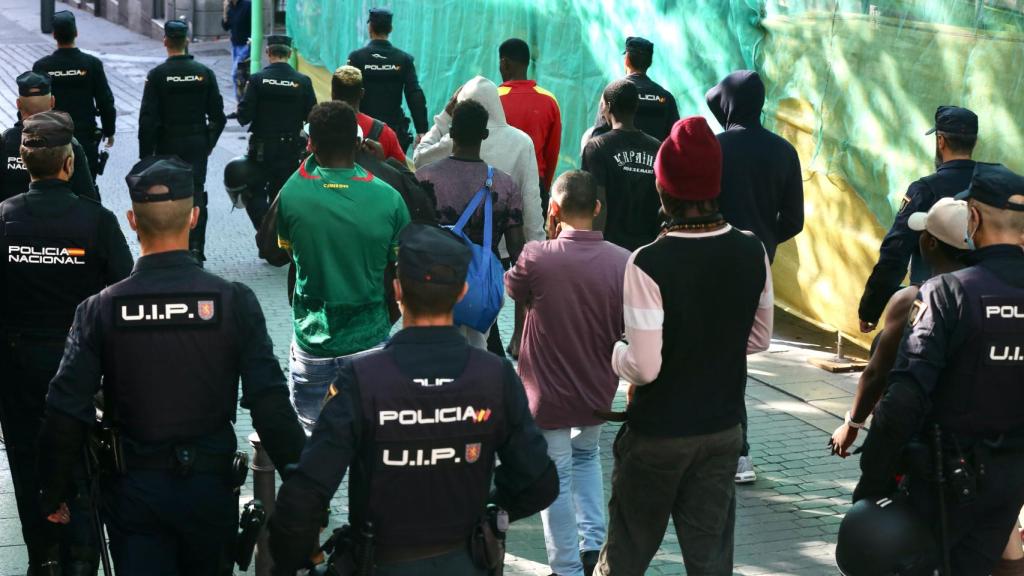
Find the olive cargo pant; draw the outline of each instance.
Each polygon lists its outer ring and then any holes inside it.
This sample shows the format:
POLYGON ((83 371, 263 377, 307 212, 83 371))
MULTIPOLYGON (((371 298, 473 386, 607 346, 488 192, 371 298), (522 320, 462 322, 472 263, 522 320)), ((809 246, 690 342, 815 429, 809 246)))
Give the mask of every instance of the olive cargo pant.
POLYGON ((737 425, 721 432, 706 435, 685 437, 659 437, 644 435, 631 430, 628 423, 623 425, 613 445, 614 463, 607 539, 594 573, 608 576, 642 576, 658 550, 671 517, 675 526, 687 573, 693 576, 731 575, 733 571, 733 538, 735 523, 735 486, 733 478, 742 443, 741 427, 737 425))

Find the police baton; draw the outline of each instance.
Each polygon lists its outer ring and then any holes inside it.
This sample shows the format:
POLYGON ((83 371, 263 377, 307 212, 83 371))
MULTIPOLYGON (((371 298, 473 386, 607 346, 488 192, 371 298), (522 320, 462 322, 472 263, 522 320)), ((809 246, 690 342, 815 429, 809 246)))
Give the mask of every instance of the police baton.
POLYGON ((100 515, 98 502, 101 497, 100 490, 100 480, 98 471, 94 469, 91 450, 88 443, 83 447, 86 475, 89 483, 90 499, 90 510, 100 549, 100 556, 105 576, 114 576, 111 559, 102 519, 100 515))

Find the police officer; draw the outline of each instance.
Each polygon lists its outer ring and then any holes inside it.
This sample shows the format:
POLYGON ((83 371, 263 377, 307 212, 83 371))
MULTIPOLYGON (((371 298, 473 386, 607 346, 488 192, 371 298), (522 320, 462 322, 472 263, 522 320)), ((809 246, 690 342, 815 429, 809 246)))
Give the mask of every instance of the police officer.
MULTIPOLYGON (((639 96, 639 103, 635 119, 636 127, 661 142, 668 136, 675 122, 679 120, 678 107, 673 95, 651 79, 647 74, 652 63, 654 46, 649 40, 641 37, 628 37, 625 42, 625 69, 628 74, 624 77, 638 88, 639 96)), ((586 140, 590 137, 602 134, 612 129, 599 109, 594 126, 586 140)))
POLYGON ((244 97, 238 107, 238 122, 244 126, 250 124, 249 157, 260 166, 261 180, 252 188, 252 197, 246 201, 246 210, 255 228, 258 229, 270 203, 280 190, 286 180, 295 172, 305 151, 305 142, 301 135, 303 125, 316 102, 316 96, 309 78, 293 69, 288 62, 292 52, 290 36, 272 35, 267 37, 267 54, 270 64, 250 78, 244 97))
POLYGON ((205 243, 207 220, 207 194, 205 190, 208 157, 214 149, 226 123, 221 95, 213 72, 186 53, 188 44, 188 24, 179 20, 169 20, 164 26, 164 44, 169 58, 149 72, 144 89, 139 118, 139 137, 140 159, 156 154, 177 156, 191 165, 194 182, 195 205, 199 210, 198 223, 190 233, 189 248, 199 262, 205 261, 205 243))
POLYGON ((557 474, 545 451, 546 445, 530 414, 524 390, 510 363, 484 351, 471 348, 452 323, 452 309, 467 291, 466 274, 472 256, 466 246, 446 230, 423 224, 410 224, 401 234, 395 291, 404 313, 404 327, 382 350, 343 365, 329 391, 328 398, 297 469, 281 487, 270 527, 270 546, 279 574, 291 574, 308 564, 324 511, 347 470, 351 467, 349 520, 355 534, 373 533, 373 540, 357 539, 357 546, 372 545, 376 576, 407 574, 458 576, 489 574, 471 560, 470 538, 490 501, 508 511, 511 520, 531 515, 548 506, 558 493, 557 474), (489 498, 493 475, 495 490, 489 498))
MULTIPOLYGON (((940 427, 944 461, 952 574, 959 576, 989 575, 999 559, 1024 500, 1024 309, 1024 178, 999 165, 978 163, 965 196, 971 212, 964 238, 977 249, 967 256, 970 267, 933 278, 923 285, 911 313, 910 328, 889 378, 889 390, 877 406, 861 460, 862 475, 853 499, 888 497, 903 447, 913 436, 940 427)), ((938 526, 936 489, 927 471, 908 470, 911 503, 933 526, 938 526)))
POLYGON ((978 132, 978 117, 969 109, 950 106, 939 106, 935 115, 935 125, 927 134, 936 133, 935 156, 936 172, 912 183, 908 188, 894 222, 882 242, 878 261, 867 281, 859 306, 860 329, 864 334, 874 330, 889 299, 899 288, 906 275, 909 262, 911 283, 920 284, 930 277, 931 273, 921 256, 918 246, 919 233, 909 229, 907 222, 910 215, 916 212, 927 212, 939 198, 952 196, 964 190, 970 182, 976 163, 971 159, 978 132))
POLYGON ((384 122, 395 131, 403 151, 407 151, 413 139, 409 131, 409 119, 405 117, 401 107, 403 91, 416 133, 415 145, 429 129, 427 120, 426 101, 418 80, 412 56, 394 47, 388 40, 392 30, 393 13, 385 8, 371 8, 368 21, 370 41, 366 46, 350 53, 347 64, 360 69, 363 75, 365 94, 361 104, 361 112, 384 122))
POLYGON ((76 47, 77 27, 73 12, 62 10, 53 15, 53 35, 59 48, 50 55, 42 58, 33 65, 33 72, 50 76, 53 83, 52 91, 56 101, 54 108, 70 114, 75 126, 75 136, 85 150, 93 180, 99 173, 99 145, 102 138, 106 138, 105 147, 109 149, 114 145, 116 113, 113 95, 105 75, 103 64, 98 58, 84 53, 76 47), (97 128, 96 115, 100 116, 101 128, 97 128))
MULTIPOLYGON (((24 120, 37 113, 53 109, 54 99, 51 93, 51 83, 48 77, 32 72, 25 72, 17 77, 19 96, 16 103, 20 118, 16 124, 0 136, 4 162, 0 169, 0 201, 29 190, 30 176, 20 156, 21 138, 24 120)), ((89 169, 86 153, 79 142, 73 138, 71 144, 74 157, 74 167, 69 184, 73 192, 77 195, 99 201, 99 196, 89 169)))
MULTIPOLYGON (((0 251, 0 282, 4 291, 0 312, 0 366, 4 367, 3 383, 0 387, 0 415, 24 540, 29 550, 30 574, 95 574, 98 559, 88 515, 88 494, 68 493, 77 522, 55 534, 40 513, 39 491, 41 478, 36 474, 36 438, 42 422, 47 385, 57 370, 76 306, 87 297, 128 276, 133 261, 115 216, 95 201, 75 195, 68 184, 74 165, 72 148, 73 122, 65 112, 43 111, 24 119, 21 129, 22 146, 19 154, 32 180, 28 192, 0 202, 0 251)), ((69 455, 69 463, 79 465, 80 451, 69 455)))
POLYGON ((230 478, 236 442, 234 427, 241 378, 242 402, 279 470, 298 460, 305 438, 289 402, 284 378, 267 333, 263 313, 251 288, 205 273, 187 251, 189 230, 197 224, 191 168, 178 158, 157 156, 139 161, 127 178, 132 204, 127 220, 138 236, 142 254, 130 276, 79 305, 59 370, 50 385, 39 449, 49 457, 40 464, 46 479, 41 502, 52 523, 67 520, 64 502, 70 457, 79 451, 95 416, 93 397, 102 388, 106 423, 115 429, 121 454, 117 470, 104 487, 106 517, 116 573, 121 576, 159 573, 218 576, 229 572, 238 522, 237 501, 230 478))

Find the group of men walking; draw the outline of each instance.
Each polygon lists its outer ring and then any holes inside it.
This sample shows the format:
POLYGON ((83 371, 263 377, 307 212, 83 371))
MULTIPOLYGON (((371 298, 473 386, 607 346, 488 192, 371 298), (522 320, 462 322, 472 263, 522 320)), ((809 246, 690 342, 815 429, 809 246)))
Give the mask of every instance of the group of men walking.
MULTIPOLYGON (((287 64, 293 52, 288 36, 267 37, 268 67, 250 77, 233 116, 250 131, 249 150, 233 183, 255 228, 271 233, 293 271, 289 287, 294 333, 286 378, 274 353, 260 305, 249 288, 201 270, 205 256, 207 161, 228 121, 213 72, 188 54, 188 24, 173 19, 164 26, 167 60, 149 72, 139 113, 139 160, 125 180, 133 205, 126 218, 142 249, 135 265, 115 216, 99 204, 100 144, 114 145, 114 104, 100 61, 75 49, 75 16, 60 11, 53 21, 58 50, 18 78, 20 123, 2 137, 7 161, 0 177, 4 299, 0 324, 12 385, 0 386, 0 414, 32 574, 95 575, 104 531, 92 511, 101 508, 118 574, 229 574, 236 559, 238 466, 233 423, 240 399, 284 481, 269 528, 276 574, 311 567, 329 500, 349 472, 349 525, 335 532, 329 565, 340 575, 354 568, 379 574, 489 574, 501 564, 507 523, 542 511, 549 565, 560 576, 643 574, 673 520, 688 574, 732 574, 736 485, 757 479, 747 443, 746 355, 768 349, 774 324, 771 266, 777 247, 803 229, 802 173, 795 148, 760 124, 766 89, 755 71, 731 73, 705 95, 724 131, 716 136, 702 117, 680 119, 674 97, 648 77, 655 45, 639 36, 625 40, 624 77, 609 84, 600 96, 598 117, 581 142, 581 170, 556 175, 563 126, 556 96, 529 80, 530 46, 513 38, 498 47, 501 86, 479 75, 460 87, 430 127, 412 57, 391 45, 392 12, 373 8, 368 17, 369 45, 353 52, 332 78, 332 101, 317 104, 311 81, 287 64), (461 304, 496 284, 517 303, 510 354, 520 360, 518 374, 505 356, 494 322, 468 324, 461 304), (605 420, 624 421, 617 434, 607 523, 597 439, 605 420), (629 383, 627 411, 609 412, 620 379, 629 383), (92 441, 99 392, 105 441, 92 441), (482 274, 504 260, 505 277, 482 274), (96 463, 107 460, 111 454, 96 491, 96 463)), ((1024 295, 1024 179, 999 165, 972 162, 978 117, 964 108, 942 107, 936 112, 936 174, 912 184, 861 302, 862 328, 871 331, 889 300, 889 318, 911 317, 907 328, 889 322, 846 422, 833 438, 833 450, 844 457, 873 409, 855 501, 875 502, 892 496, 897 472, 919 513, 933 516, 936 497, 950 500, 937 538, 956 574, 1020 574, 1020 562, 1000 554, 1024 499, 1021 378, 1024 295), (945 496, 923 471, 898 466, 904 445, 934 424, 970 495, 945 496), (914 288, 896 293, 910 260, 914 288)), ((885 573, 898 567, 843 561, 839 567, 852 575, 885 573)), ((246 1, 225 3, 225 27, 239 28, 246 1)))

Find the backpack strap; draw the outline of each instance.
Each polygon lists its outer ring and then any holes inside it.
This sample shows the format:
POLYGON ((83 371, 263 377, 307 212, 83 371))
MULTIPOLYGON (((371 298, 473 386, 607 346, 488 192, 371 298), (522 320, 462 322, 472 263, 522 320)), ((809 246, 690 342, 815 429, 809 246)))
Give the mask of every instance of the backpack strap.
POLYGON ((365 138, 379 142, 380 137, 383 132, 385 125, 383 122, 374 118, 369 133, 365 138))
POLYGON ((453 228, 453 232, 457 234, 462 234, 465 227, 481 203, 485 201, 485 213, 484 236, 485 244, 488 248, 492 239, 492 200, 491 188, 493 184, 493 167, 488 165, 487 179, 485 181, 484 185, 474 196, 469 202, 453 228))

